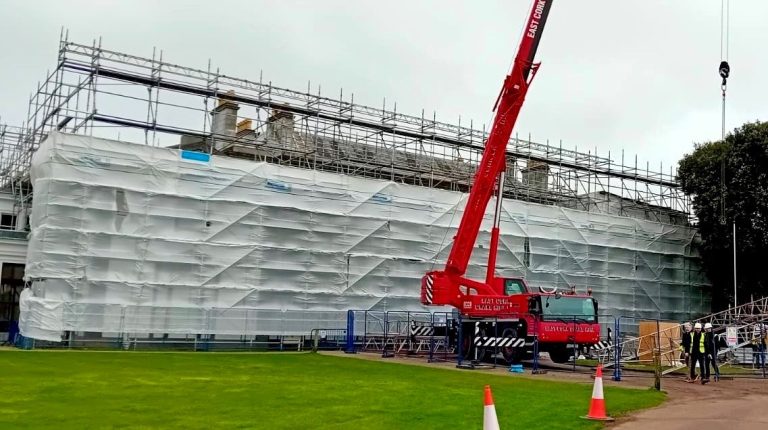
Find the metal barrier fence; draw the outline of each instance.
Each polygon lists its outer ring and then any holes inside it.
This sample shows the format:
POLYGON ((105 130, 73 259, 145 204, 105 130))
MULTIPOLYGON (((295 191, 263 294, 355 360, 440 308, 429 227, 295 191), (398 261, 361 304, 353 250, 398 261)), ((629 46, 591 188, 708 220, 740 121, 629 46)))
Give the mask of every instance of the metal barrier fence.
MULTIPOLYGON (((613 369, 613 380, 620 381, 625 371, 649 371, 660 372, 662 377, 690 371, 690 364, 683 353, 682 342, 683 331, 682 324, 654 319, 639 319, 631 317, 620 316, 615 319, 615 343, 607 348, 599 358, 604 367, 613 369), (634 334, 641 324, 649 324, 642 333, 634 334), (627 334, 630 329, 633 334, 627 334)), ((766 338, 755 334, 765 319, 752 316, 731 321, 714 320, 726 325, 712 327, 715 346, 714 350, 704 356, 719 366, 741 367, 742 370, 751 370, 760 377, 766 377, 765 367, 761 362, 760 350, 763 344, 758 340, 766 338)), ((750 372, 738 372, 732 372, 738 377, 751 377, 750 372)), ((699 322, 707 321, 702 318, 699 322)))
POLYGON ((681 355, 681 337, 679 329, 680 325, 676 323, 670 325, 669 321, 657 319, 622 316, 616 316, 614 320, 613 339, 598 355, 598 360, 606 370, 611 369, 613 381, 620 381, 625 376, 627 371, 647 373, 654 373, 656 381, 655 383, 657 390, 660 386, 660 378, 686 367, 681 355))
POLYGON ((452 340, 455 330, 453 313, 441 312, 377 311, 349 310, 347 321, 347 343, 345 349, 346 353, 365 352, 379 352, 383 357, 406 356, 426 357, 429 361, 448 360, 453 351, 452 340))
POLYGON ((196 351, 225 350, 245 350, 249 351, 270 350, 289 350, 298 351, 310 349, 313 345, 312 330, 318 328, 329 330, 346 330, 346 311, 285 311, 248 308, 226 309, 193 309, 159 308, 136 306, 114 306, 106 314, 90 312, 86 309, 69 309, 67 323, 62 323, 58 341, 42 341, 19 335, 10 342, 22 348, 85 348, 138 350, 143 349, 189 350, 196 351), (194 334, 176 327, 187 327, 191 318, 197 321, 194 334))
POLYGON ((330 350, 341 351, 345 350, 347 339, 347 329, 327 329, 321 328, 321 329, 312 329, 310 336, 312 343, 312 351, 315 352, 322 350, 330 350))
MULTIPOLYGON (((299 336, 283 335, 265 335, 243 336, 221 335, 177 335, 115 336, 99 333, 81 333, 69 332, 64 341, 58 342, 44 341, 17 335, 14 345, 23 349, 76 349, 133 350, 206 351, 305 351, 311 349, 314 340, 311 333, 299 336)), ((341 344, 343 348, 343 338, 341 344)))
MULTIPOLYGON (((479 333, 464 333, 462 319, 457 312, 427 312, 351 310, 346 312, 285 312, 273 310, 249 309, 226 310, 222 309, 199 310, 200 333, 149 332, 158 321, 156 312, 146 321, 141 320, 148 315, 139 308, 122 310, 120 327, 127 330, 113 332, 95 331, 64 331, 60 342, 38 341, 17 334, 10 342, 21 348, 70 348, 146 350, 229 351, 308 351, 335 350, 349 353, 364 352, 380 353, 382 357, 403 356, 421 358, 430 361, 455 361, 459 367, 468 362, 472 368, 480 366, 477 349, 468 347, 469 339, 479 333)), ((661 366, 663 377, 686 366, 680 356, 679 325, 663 328, 660 320, 644 319, 644 324, 656 325, 650 334, 637 333, 641 320, 637 318, 602 314, 597 316, 600 324, 600 342, 590 348, 577 349, 574 341, 566 366, 550 367, 554 371, 593 372, 594 360, 613 371, 613 380, 620 381, 627 371, 654 371, 661 366)), ((761 321, 749 321, 730 324, 736 331, 738 347, 722 349, 719 353, 722 362, 756 370, 760 369, 761 345, 750 344, 752 328, 761 321)), ((547 364, 540 361, 539 327, 534 323, 532 334, 525 342, 525 348, 533 352, 532 371, 536 373, 547 364)), ((577 323, 584 322, 580 316, 557 316, 556 320, 563 322, 571 337, 575 339, 577 323)), ((491 366, 506 365, 499 350, 506 344, 491 344, 491 366)), ((179 315, 164 313, 163 327, 173 327, 173 317, 189 318, 189 314, 179 315)), ((492 329, 485 338, 505 338, 505 334, 492 329)), ((498 320, 485 320, 498 328, 498 320)))

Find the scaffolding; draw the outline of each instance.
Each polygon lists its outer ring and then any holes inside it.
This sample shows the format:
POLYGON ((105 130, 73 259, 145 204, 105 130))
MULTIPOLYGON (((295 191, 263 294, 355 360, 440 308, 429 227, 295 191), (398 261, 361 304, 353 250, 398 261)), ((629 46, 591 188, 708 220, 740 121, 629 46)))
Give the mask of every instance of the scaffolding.
POLYGON ((29 163, 32 155, 24 152, 31 149, 29 143, 25 138, 25 128, 12 126, 0 122, 0 179, 3 183, 3 190, 12 193, 15 198, 13 211, 16 216, 24 215, 30 203, 31 187, 28 178, 29 163))
MULTIPOLYGON (((22 130, 6 131, 1 162, 3 188, 12 190, 21 208, 30 204, 29 168, 32 155, 43 138, 53 130, 158 146, 178 146, 224 155, 250 158, 279 164, 456 191, 468 191, 487 136, 485 125, 437 122, 437 114, 406 115, 384 102, 380 108, 355 104, 354 94, 346 98, 343 90, 334 98, 322 95, 319 87, 314 95, 310 83, 305 91, 286 90, 262 79, 252 80, 230 77, 209 65, 203 70, 164 62, 162 51, 153 50, 151 59, 104 49, 100 40, 88 45, 70 41, 67 34, 61 35, 56 66, 37 87, 29 99, 27 121, 22 130), (224 113, 230 127, 222 128, 215 120, 224 113)), ((671 224, 688 224, 691 216, 690 199, 681 190, 672 167, 666 174, 661 164, 657 170, 621 155, 619 161, 592 151, 585 152, 517 137, 510 140, 507 150, 507 178, 504 195, 509 198, 576 209, 616 214, 671 224)))

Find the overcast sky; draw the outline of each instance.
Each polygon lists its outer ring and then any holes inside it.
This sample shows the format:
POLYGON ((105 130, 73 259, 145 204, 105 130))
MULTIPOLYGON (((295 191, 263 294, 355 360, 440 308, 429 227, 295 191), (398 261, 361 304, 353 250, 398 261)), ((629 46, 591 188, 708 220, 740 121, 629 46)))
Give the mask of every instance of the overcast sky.
MULTIPOLYGON (((276 85, 298 90, 321 85, 324 95, 336 95, 342 86, 346 94, 355 93, 355 102, 379 107, 386 96, 388 107, 395 100, 399 112, 420 115, 422 109, 437 111, 438 121, 490 123, 492 106, 514 55, 531 0, 484 1, 254 1, 20 1, 0 0, 0 121, 18 125, 26 118, 28 94, 55 64, 60 28, 69 28, 71 40, 87 44, 101 35, 104 48, 150 57, 154 46, 164 50, 165 61, 205 69, 209 58, 228 75, 258 80, 260 71, 276 85)), ((657 168, 662 161, 665 171, 698 142, 720 138, 721 101, 717 69, 720 59, 720 0, 555 0, 537 57, 543 64, 528 95, 515 131, 539 141, 562 142, 565 147, 597 151, 618 161, 622 149, 657 168)), ((731 129, 745 122, 768 119, 768 57, 764 54, 768 41, 768 3, 764 0, 733 0, 730 9, 730 60, 732 71, 728 89, 727 128, 731 129)))

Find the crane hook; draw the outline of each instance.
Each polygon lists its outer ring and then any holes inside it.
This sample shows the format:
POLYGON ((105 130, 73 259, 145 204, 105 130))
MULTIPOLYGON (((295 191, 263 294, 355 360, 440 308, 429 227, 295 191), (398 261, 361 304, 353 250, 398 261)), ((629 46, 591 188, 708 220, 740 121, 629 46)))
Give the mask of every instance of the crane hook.
POLYGON ((727 83, 727 78, 729 77, 730 71, 730 67, 728 62, 726 61, 721 61, 719 68, 719 74, 723 80, 721 85, 725 86, 727 83))

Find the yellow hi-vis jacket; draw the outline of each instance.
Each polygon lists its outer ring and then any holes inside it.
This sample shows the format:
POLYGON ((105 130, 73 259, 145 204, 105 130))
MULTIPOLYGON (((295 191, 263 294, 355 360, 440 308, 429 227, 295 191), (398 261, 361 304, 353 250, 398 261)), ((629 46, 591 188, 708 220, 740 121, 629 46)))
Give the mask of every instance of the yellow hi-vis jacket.
MULTIPOLYGON (((699 352, 703 354, 705 353, 705 334, 702 330, 700 333, 699 352)), ((693 353, 694 351, 694 347, 693 343, 695 332, 693 331, 687 334, 690 335, 691 339, 691 351, 689 351, 689 353, 693 353)))

